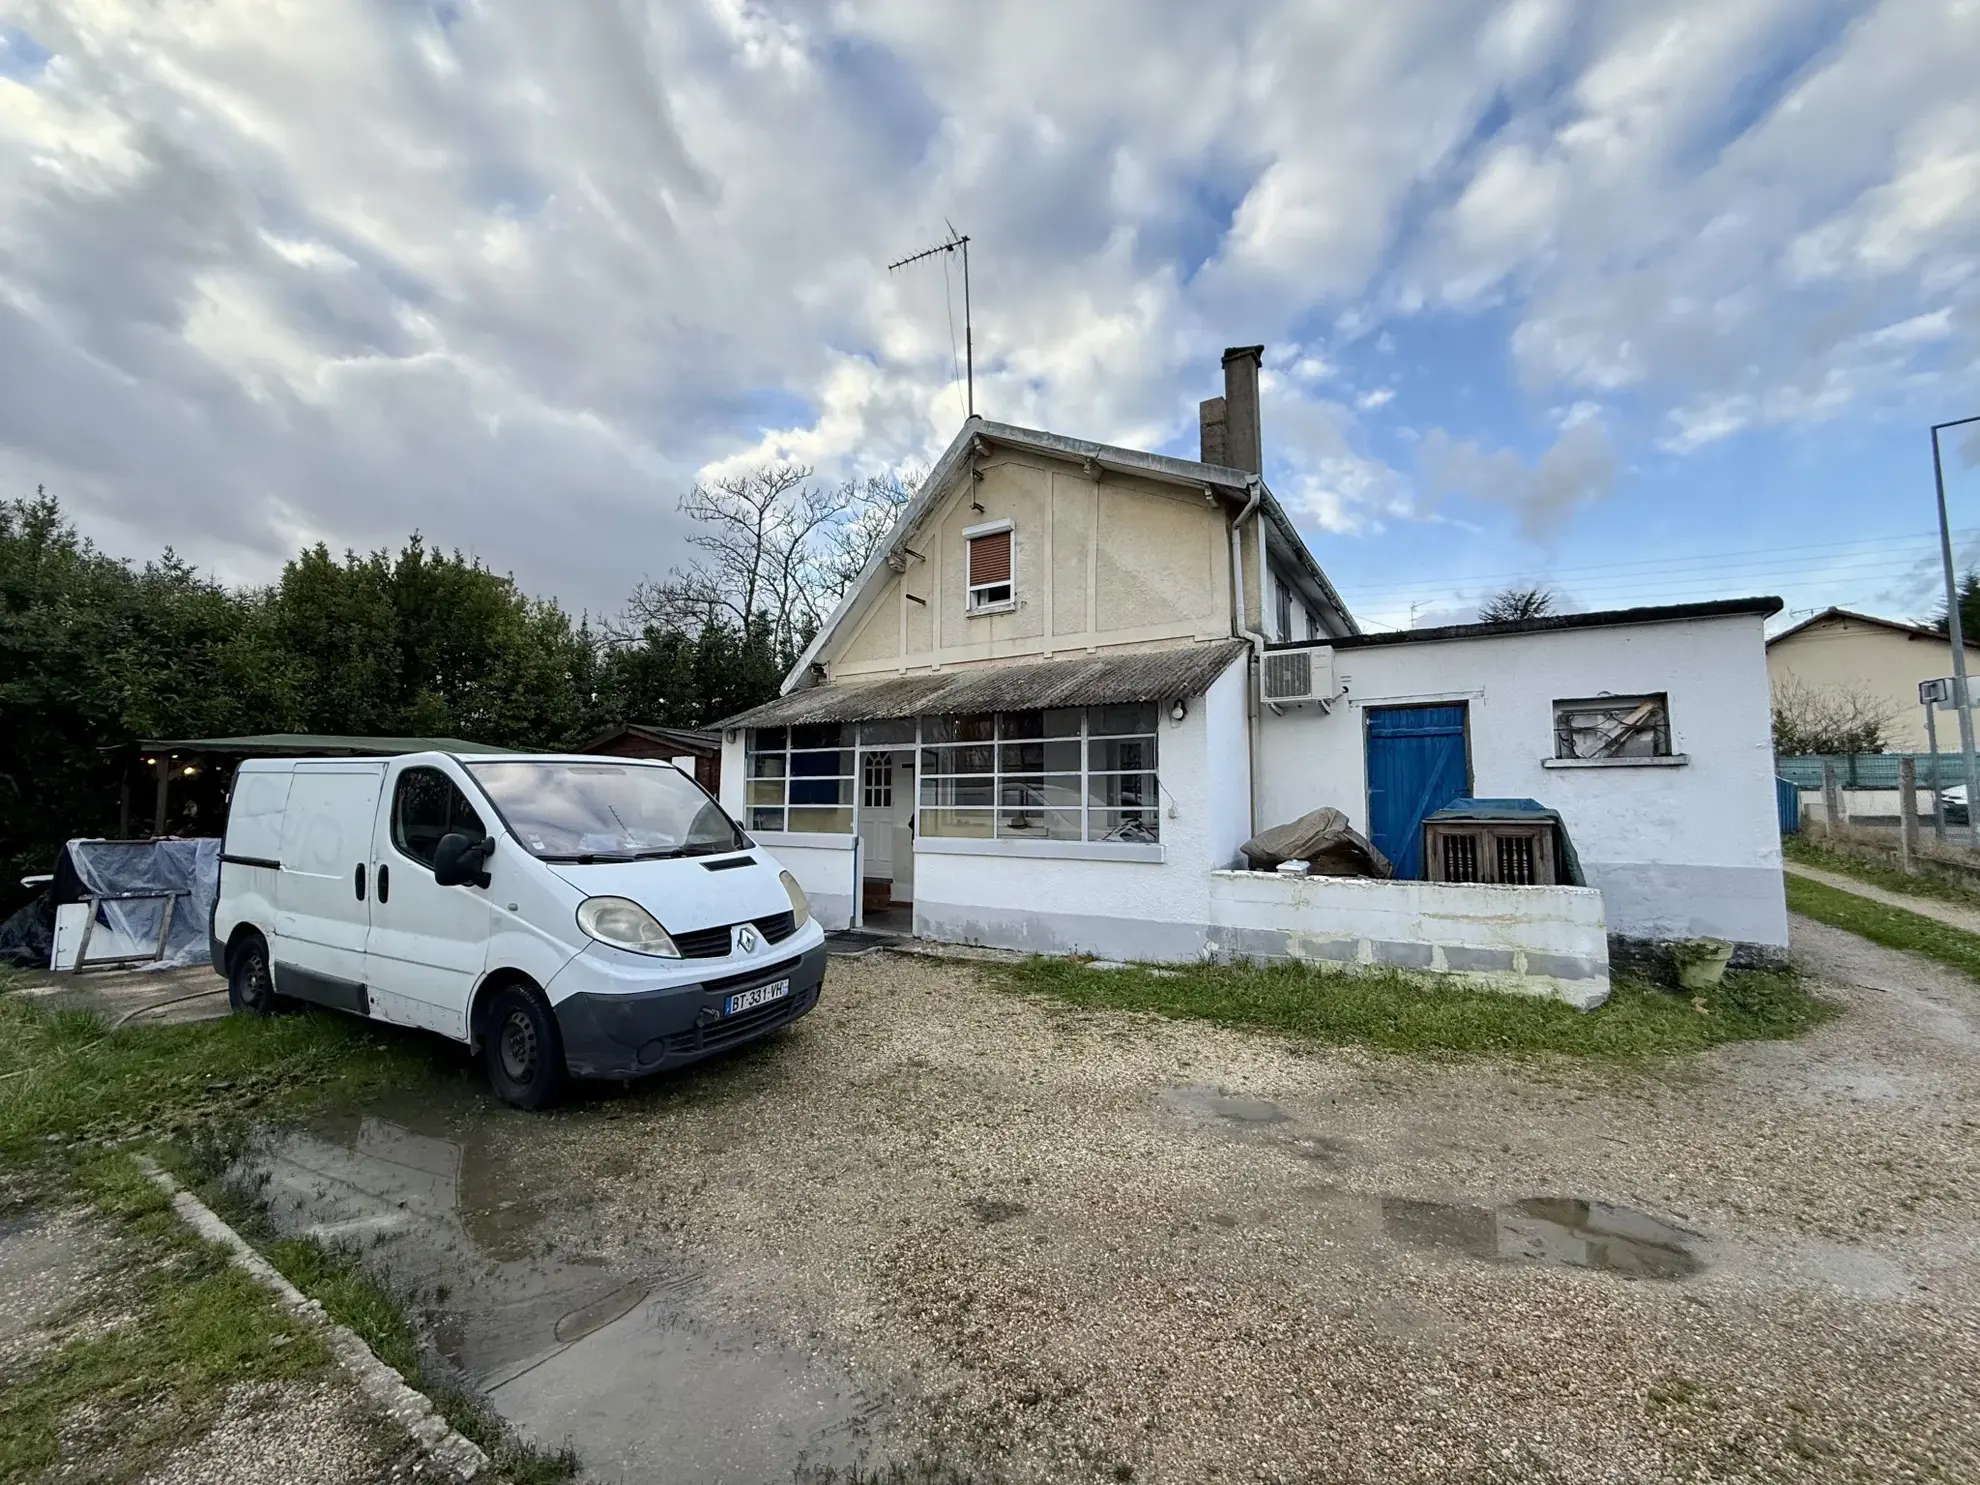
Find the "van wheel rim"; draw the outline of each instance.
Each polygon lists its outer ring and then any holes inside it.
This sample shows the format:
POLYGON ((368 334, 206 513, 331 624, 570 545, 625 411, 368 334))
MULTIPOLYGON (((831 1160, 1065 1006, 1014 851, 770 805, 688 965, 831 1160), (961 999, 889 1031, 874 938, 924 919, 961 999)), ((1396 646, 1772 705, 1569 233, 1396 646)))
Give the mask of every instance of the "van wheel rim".
POLYGON ((243 980, 244 999, 251 1004, 261 1004, 268 998, 272 989, 266 958, 258 949, 247 956, 244 966, 243 980))
POLYGON ((518 1010, 511 1012, 505 1021, 499 1043, 500 1057, 505 1074, 517 1082, 527 1084, 533 1077, 536 1060, 536 1031, 528 1016, 518 1010))

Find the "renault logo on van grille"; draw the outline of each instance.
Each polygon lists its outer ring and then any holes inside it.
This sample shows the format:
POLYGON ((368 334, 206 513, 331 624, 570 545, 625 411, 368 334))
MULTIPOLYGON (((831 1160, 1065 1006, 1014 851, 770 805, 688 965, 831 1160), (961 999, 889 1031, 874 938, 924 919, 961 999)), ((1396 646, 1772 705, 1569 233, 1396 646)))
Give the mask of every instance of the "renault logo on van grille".
POLYGON ((753 925, 745 923, 739 926, 736 933, 736 943, 738 951, 745 954, 755 953, 760 941, 758 932, 753 925))

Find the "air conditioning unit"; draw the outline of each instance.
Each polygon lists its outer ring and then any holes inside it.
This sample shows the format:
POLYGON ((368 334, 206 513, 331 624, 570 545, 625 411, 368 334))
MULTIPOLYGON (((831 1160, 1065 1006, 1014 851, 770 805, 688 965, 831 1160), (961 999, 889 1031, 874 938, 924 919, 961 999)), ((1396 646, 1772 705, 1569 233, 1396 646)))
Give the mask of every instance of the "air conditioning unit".
POLYGON ((1338 693, 1334 672, 1334 651, 1331 646, 1318 645, 1299 649, 1268 650, 1262 657, 1260 672, 1261 700, 1276 708, 1312 703, 1329 710, 1338 693))

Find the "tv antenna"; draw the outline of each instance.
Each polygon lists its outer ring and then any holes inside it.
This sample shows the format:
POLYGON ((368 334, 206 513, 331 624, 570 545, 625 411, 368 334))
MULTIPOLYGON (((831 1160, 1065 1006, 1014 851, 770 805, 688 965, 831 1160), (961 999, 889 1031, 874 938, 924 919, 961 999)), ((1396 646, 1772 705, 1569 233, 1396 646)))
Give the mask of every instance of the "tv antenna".
POLYGON ((888 271, 892 272, 938 255, 960 253, 965 303, 965 331, 966 399, 967 416, 974 417, 973 386, 973 338, 970 306, 968 236, 957 233, 952 224, 945 219, 950 238, 927 249, 889 264, 888 271))

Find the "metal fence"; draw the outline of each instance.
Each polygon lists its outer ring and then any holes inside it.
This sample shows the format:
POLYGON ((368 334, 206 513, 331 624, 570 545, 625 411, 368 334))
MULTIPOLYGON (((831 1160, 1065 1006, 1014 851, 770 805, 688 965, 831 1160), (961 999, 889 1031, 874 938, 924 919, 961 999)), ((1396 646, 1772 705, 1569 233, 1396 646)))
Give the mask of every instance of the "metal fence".
POLYGON ((1844 755, 1809 755, 1776 759, 1776 775, 1802 789, 1822 788, 1824 762, 1834 762, 1843 788, 1897 789, 1899 760, 1909 755, 1916 764, 1916 787, 1929 788, 1936 784, 1942 788, 1964 783, 1961 754, 1941 752, 1937 755, 1892 753, 1844 755))

